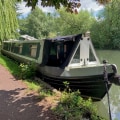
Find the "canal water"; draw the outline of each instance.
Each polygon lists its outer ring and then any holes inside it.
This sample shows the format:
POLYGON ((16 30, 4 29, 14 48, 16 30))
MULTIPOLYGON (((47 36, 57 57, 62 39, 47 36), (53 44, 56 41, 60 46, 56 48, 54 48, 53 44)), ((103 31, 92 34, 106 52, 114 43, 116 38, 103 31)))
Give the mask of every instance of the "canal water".
MULTIPOLYGON (((112 84, 112 86, 109 91, 110 102, 110 106, 111 110, 112 120, 120 120, 120 86, 119 86, 112 84)), ((108 60, 108 63, 111 64, 116 64, 118 69, 118 73, 120 76, 120 51, 106 50, 98 50, 97 53, 98 56, 101 62, 102 62, 103 59, 108 60)), ((108 112, 108 105, 107 94, 103 99, 100 104, 101 104, 102 108, 100 111, 103 111, 101 112, 103 116, 106 116, 108 112), (106 109, 107 113, 105 111, 106 109)))
MULTIPOLYGON (((110 104, 111 112, 112 120, 120 120, 120 86, 112 85, 111 89, 109 90, 110 104)), ((106 95, 101 102, 103 102, 103 104, 105 108, 105 110, 106 108, 108 113, 108 104, 107 95, 106 95)))

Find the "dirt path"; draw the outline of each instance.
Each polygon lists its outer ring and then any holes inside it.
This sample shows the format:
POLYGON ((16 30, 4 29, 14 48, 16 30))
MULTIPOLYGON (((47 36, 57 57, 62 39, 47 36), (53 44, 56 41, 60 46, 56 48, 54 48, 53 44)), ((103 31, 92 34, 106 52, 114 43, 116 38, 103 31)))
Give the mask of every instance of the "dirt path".
POLYGON ((16 80, 4 67, 0 65, 0 120, 55 120, 55 118, 53 114, 52 113, 51 108, 52 104, 50 100, 44 99, 40 100, 35 94, 36 93, 28 91, 27 86, 20 80, 16 80))

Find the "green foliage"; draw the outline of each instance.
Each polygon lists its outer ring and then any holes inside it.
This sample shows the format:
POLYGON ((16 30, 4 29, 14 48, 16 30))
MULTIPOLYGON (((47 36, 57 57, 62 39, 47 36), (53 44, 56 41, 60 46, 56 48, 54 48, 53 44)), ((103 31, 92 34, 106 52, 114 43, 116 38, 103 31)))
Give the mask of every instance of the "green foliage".
POLYGON ((40 80, 36 81, 38 80, 32 79, 26 79, 25 82, 28 86, 29 89, 32 90, 36 91, 39 95, 39 98, 44 98, 42 97, 50 96, 54 95, 53 91, 50 89, 49 88, 45 83, 40 80))
POLYGON ((80 96, 80 92, 79 91, 73 92, 68 92, 64 91, 62 94, 62 97, 61 97, 59 105, 55 108, 54 107, 54 111, 58 117, 58 118, 66 120, 82 120, 83 118, 87 118, 93 120, 105 120, 102 118, 98 117, 97 109, 96 106, 94 106, 91 99, 85 100, 80 96))
POLYGON ((30 90, 33 90, 38 92, 41 88, 40 84, 39 84, 36 82, 32 80, 28 79, 26 80, 25 81, 25 82, 28 86, 30 90))
POLYGON ((95 25, 94 23, 91 29, 91 36, 94 44, 96 48, 113 49, 120 49, 120 26, 119 28, 120 24, 120 19, 119 21, 120 17, 119 13, 120 11, 120 1, 118 0, 113 0, 111 3, 111 4, 106 5, 105 10, 103 14, 99 20, 95 22, 95 25))
POLYGON ((93 24, 94 18, 92 17, 91 16, 88 11, 81 11, 77 14, 72 14, 65 11, 65 9, 61 9, 57 12, 59 13, 49 14, 51 13, 46 14, 40 10, 40 9, 36 7, 36 9, 32 11, 32 13, 25 19, 19 20, 20 29, 20 33, 23 34, 27 34, 34 37, 39 39, 40 38, 50 37, 54 37, 60 33, 60 35, 76 34, 83 33, 90 29, 91 25, 93 24))
POLYGON ((92 17, 91 16, 88 11, 81 10, 78 14, 72 14, 65 11, 65 9, 61 9, 58 11, 60 16, 56 18, 56 31, 61 33, 59 34, 62 35, 75 34, 84 33, 88 30, 89 30, 93 22, 94 18, 92 17))
POLYGON ((31 79, 29 78, 34 78, 35 74, 35 69, 36 71, 35 64, 34 63, 28 64, 21 63, 19 67, 20 67, 20 77, 23 79, 29 79, 27 78, 31 79))
POLYGON ((65 81, 63 83, 65 87, 65 90, 69 90, 69 82, 65 81))
POLYGON ((20 29, 20 33, 23 34, 27 34, 31 36, 35 36, 34 37, 39 39, 40 38, 44 38, 42 37, 46 38, 44 37, 49 36, 49 32, 50 32, 54 31, 52 29, 53 19, 50 14, 47 14, 47 15, 41 10, 37 7, 36 7, 26 19, 20 20, 19 21, 20 27, 21 25, 20 29))
POLYGON ((39 81, 37 82, 33 79, 32 79, 35 74, 35 67, 33 63, 30 65, 30 64, 28 65, 21 63, 19 67, 18 63, 12 60, 7 57, 0 54, 0 64, 7 68, 10 72, 12 74, 17 78, 21 79, 21 78, 25 79, 25 83, 27 84, 29 89, 32 90, 37 91, 39 94, 41 98, 47 96, 54 95, 54 94, 46 85, 39 81))
POLYGON ((1 14, 0 21, 0 41, 5 40, 11 38, 15 38, 15 36, 19 33, 17 32, 18 26, 18 24, 15 6, 15 0, 1 0, 0 5, 0 16, 1 14))
POLYGON ((14 62, 9 58, 4 56, 0 54, 0 64, 1 64, 7 68, 15 77, 19 77, 20 69, 18 67, 18 63, 14 61, 14 62))

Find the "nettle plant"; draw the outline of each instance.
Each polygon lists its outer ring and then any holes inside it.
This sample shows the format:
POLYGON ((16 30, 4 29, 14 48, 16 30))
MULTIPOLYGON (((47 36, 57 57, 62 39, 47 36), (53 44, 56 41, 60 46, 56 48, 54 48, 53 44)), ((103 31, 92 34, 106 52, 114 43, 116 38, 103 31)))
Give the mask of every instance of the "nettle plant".
POLYGON ((33 78, 35 75, 36 67, 35 69, 35 64, 34 63, 24 64, 26 63, 21 63, 19 67, 20 67, 20 72, 21 70, 20 76, 22 79, 26 79, 33 78))
POLYGON ((105 120, 105 119, 98 116, 97 108, 93 103, 91 98, 87 99, 84 99, 82 98, 79 90, 78 91, 74 91, 74 92, 69 88, 69 84, 68 82, 64 82, 65 87, 66 87, 64 91, 62 93, 62 97, 61 95, 60 101, 58 105, 58 106, 53 109, 55 113, 58 117, 59 119, 64 120, 81 120, 85 119, 94 120, 105 120))

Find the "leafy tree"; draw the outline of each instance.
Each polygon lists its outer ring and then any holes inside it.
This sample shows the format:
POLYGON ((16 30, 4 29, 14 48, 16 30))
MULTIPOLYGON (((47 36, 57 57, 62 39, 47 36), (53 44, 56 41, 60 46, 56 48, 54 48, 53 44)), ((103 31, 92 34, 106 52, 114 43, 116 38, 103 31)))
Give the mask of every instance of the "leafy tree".
POLYGON ((28 33, 27 32, 26 23, 27 25, 27 19, 25 18, 21 19, 18 19, 19 27, 20 31, 19 31, 21 35, 28 33))
POLYGON ((65 35, 72 34, 83 33, 90 29, 90 27, 94 18, 92 18, 88 11, 82 11, 82 10, 77 14, 72 14, 68 12, 67 13, 64 9, 60 9, 59 12, 59 16, 56 20, 56 30, 59 34, 59 31, 61 35, 65 35))
POLYGON ((42 38, 48 36, 50 31, 52 31, 51 27, 53 23, 53 20, 51 15, 50 14, 46 14, 40 10, 37 6, 26 19, 20 20, 20 27, 21 25, 20 29, 20 33, 23 34, 27 34, 35 37, 36 38, 42 38))
POLYGON ((93 25, 91 29, 91 36, 95 45, 97 48, 112 49, 120 49, 120 23, 119 18, 120 20, 120 16, 119 14, 120 10, 119 5, 120 7, 120 1, 118 0, 113 0, 110 4, 106 5, 104 12, 104 13, 98 21, 95 22, 97 23, 93 25))
POLYGON ((0 41, 5 40, 10 38, 14 38, 17 33, 18 25, 17 17, 16 16, 15 1, 16 0, 1 0, 0 5, 0 16, 1 14, 0 21, 0 41))
POLYGON ((106 48, 106 50, 109 46, 108 45, 109 41, 108 40, 110 39, 108 39, 106 34, 104 33, 106 33, 105 22, 101 21, 97 22, 99 21, 94 21, 94 25, 93 23, 92 27, 90 31, 91 31, 91 37, 95 47, 101 49, 106 48))
POLYGON ((106 9, 105 13, 106 11, 105 15, 106 19, 105 18, 107 24, 108 36, 109 41, 110 39, 110 44, 108 45, 112 46, 112 50, 113 49, 119 48, 120 50, 120 6, 119 8, 120 4, 120 0, 113 0, 110 5, 109 4, 106 8, 106 9))

